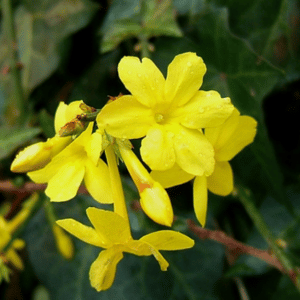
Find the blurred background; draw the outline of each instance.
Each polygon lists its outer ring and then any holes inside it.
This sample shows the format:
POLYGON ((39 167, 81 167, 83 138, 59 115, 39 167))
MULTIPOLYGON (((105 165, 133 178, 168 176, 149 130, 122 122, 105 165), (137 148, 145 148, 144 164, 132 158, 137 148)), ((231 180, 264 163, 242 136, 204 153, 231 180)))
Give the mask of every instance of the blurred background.
MULTIPOLYGON (((256 140, 231 161, 239 192, 224 198, 209 194, 207 230, 222 230, 236 240, 273 254, 270 244, 240 197, 245 198, 256 207, 297 276, 300 263, 300 185, 300 3, 296 0, 126 0, 104 1, 82 0, 2 0, 0 6, 1 17, 0 36, 0 213, 9 220, 19 211, 24 200, 40 187, 25 188, 30 179, 25 175, 10 173, 10 165, 17 152, 26 146, 54 135, 53 117, 60 101, 68 102, 80 100, 96 108, 102 108, 111 96, 128 93, 118 77, 117 64, 124 55, 150 57, 165 75, 169 64, 177 54, 190 51, 202 57, 208 68, 201 90, 217 90, 223 98, 229 96, 241 114, 253 116, 259 122, 256 140)), ((217 299, 299 299, 299 292, 289 277, 258 258, 250 255, 239 255, 219 242, 198 238, 187 226, 186 219, 195 220, 192 203, 192 184, 188 183, 168 190, 174 207, 176 218, 173 228, 191 236, 196 242, 194 249, 172 253, 163 253, 170 264, 168 272, 161 272, 153 257, 134 257, 127 254, 118 267, 116 280, 109 291, 98 293, 89 286, 88 270, 100 251, 72 237, 76 250, 73 260, 63 259, 56 247, 54 238, 43 206, 35 213, 20 234, 27 246, 20 253, 26 268, 21 272, 13 268, 9 282, 3 281, 0 286, 0 299, 9 299, 217 299)), ((123 167, 123 178, 134 237, 162 228, 149 220, 136 205, 138 194, 123 167)), ((90 206, 100 206, 86 194, 80 193, 73 201, 52 205, 58 218, 71 217, 88 224, 84 209, 90 206)), ((135 148, 139 149, 139 141, 134 141, 135 148)))

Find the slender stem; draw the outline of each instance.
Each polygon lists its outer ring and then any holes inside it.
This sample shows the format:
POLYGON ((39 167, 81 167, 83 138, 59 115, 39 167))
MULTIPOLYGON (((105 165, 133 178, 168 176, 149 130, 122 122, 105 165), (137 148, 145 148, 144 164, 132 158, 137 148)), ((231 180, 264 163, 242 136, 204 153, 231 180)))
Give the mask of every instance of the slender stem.
POLYGON ((112 188, 113 197, 114 201, 114 211, 124 218, 129 224, 128 214, 126 206, 124 194, 121 180, 118 167, 117 164, 117 159, 112 146, 111 144, 110 146, 106 148, 105 152, 109 169, 112 188))
POLYGON ((140 35, 139 38, 140 43, 141 47, 141 58, 148 57, 146 58, 150 58, 150 56, 148 40, 144 35, 140 35))
POLYGON ((12 83, 12 92, 13 94, 11 98, 15 103, 18 119, 17 124, 21 125, 25 123, 26 116, 25 105, 25 98, 22 86, 21 77, 20 71, 18 67, 18 58, 16 38, 15 30, 14 25, 14 20, 12 10, 11 0, 2 0, 3 21, 4 31, 6 35, 7 43, 8 47, 10 50, 9 64, 12 83))
POLYGON ((267 242, 284 269, 286 274, 288 275, 300 293, 300 278, 298 273, 296 269, 292 263, 286 255, 282 248, 277 245, 276 240, 270 229, 268 227, 261 214, 254 204, 254 202, 249 192, 240 186, 238 186, 237 189, 239 198, 244 207, 248 213, 254 224, 260 233, 264 238, 267 242))

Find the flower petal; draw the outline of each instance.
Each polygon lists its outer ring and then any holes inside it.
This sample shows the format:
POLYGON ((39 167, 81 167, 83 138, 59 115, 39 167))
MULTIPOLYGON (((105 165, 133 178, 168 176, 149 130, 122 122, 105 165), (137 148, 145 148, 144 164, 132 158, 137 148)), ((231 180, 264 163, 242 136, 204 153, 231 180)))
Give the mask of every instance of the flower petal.
POLYGON ((93 198, 98 202, 108 204, 113 203, 112 192, 112 187, 111 187, 109 171, 107 165, 102 161, 104 160, 99 159, 98 166, 96 166, 89 160, 86 161, 85 166, 86 167, 85 172, 84 179, 85 185, 87 189, 93 198))
POLYGON ((166 230, 162 230, 160 231, 154 232, 146 235, 141 238, 140 241, 142 241, 146 242, 150 244, 159 250, 169 250, 167 251, 176 250, 187 249, 192 247, 194 246, 194 242, 192 239, 185 235, 181 233, 176 231, 166 230))
POLYGON ((56 221, 57 224, 64 229, 79 239, 89 244, 99 247, 106 248, 107 246, 107 240, 103 239, 99 236, 94 228, 85 225, 73 219, 69 218, 70 219, 64 219, 56 221))
POLYGON ((204 135, 199 131, 185 128, 179 125, 180 126, 174 127, 174 145, 176 157, 176 163, 185 171, 191 174, 195 175, 200 176, 204 174, 207 176, 213 172, 214 166, 214 151, 212 146, 204 135))
POLYGON ((17 269, 22 270, 24 269, 24 266, 22 261, 20 257, 16 251, 14 249, 10 248, 6 253, 5 255, 7 260, 11 262, 17 269))
POLYGON ((175 107, 184 105, 186 103, 194 96, 201 86, 203 81, 203 77, 206 71, 206 67, 201 58, 196 55, 196 53, 187 52, 176 56, 170 64, 168 68, 168 72, 166 80, 165 89, 165 98, 172 102, 175 107))
POLYGON ((209 127, 215 127, 221 125, 232 113, 234 108, 231 103, 230 98, 223 98, 215 91, 198 91, 192 99, 184 105, 174 110, 174 111, 170 117, 178 120, 178 122, 187 127, 193 129, 197 129, 209 127))
POLYGON ((45 191, 46 195, 49 197, 51 201, 56 202, 60 202, 67 201, 75 197, 83 179, 85 171, 84 162, 83 160, 78 159, 74 161, 69 160, 64 163, 59 170, 56 170, 56 174, 49 180, 48 185, 45 191))
POLYGON ((99 128, 103 128, 111 135, 118 138, 124 138, 129 139, 140 138, 146 135, 147 132, 152 125, 155 124, 154 115, 151 109, 139 103, 134 97, 130 96, 122 96, 116 100, 105 105, 97 117, 97 121, 99 128))
POLYGON ((220 126, 212 128, 206 128, 205 131, 205 135, 214 147, 215 150, 218 150, 222 148, 224 144, 228 141, 238 126, 240 113, 237 109, 234 109, 232 113, 228 119, 220 126))
POLYGON ((127 222, 120 216, 116 213, 91 207, 86 210, 89 219, 95 228, 98 234, 110 241, 113 244, 120 243, 118 244, 126 243, 127 241, 132 239, 129 226, 127 222))
POLYGON ((87 144, 84 145, 88 157, 90 158, 94 165, 98 165, 97 164, 99 160, 100 154, 102 150, 102 134, 96 131, 96 132, 91 135, 90 139, 87 144))
POLYGON ((257 122, 252 117, 246 116, 239 116, 239 122, 238 126, 234 132, 228 140, 224 143, 222 147, 217 150, 215 156, 216 160, 221 161, 228 161, 232 159, 236 155, 244 148, 251 143, 252 143, 256 134, 256 130, 257 122))
POLYGON ((256 133, 256 129, 257 123, 252 117, 246 116, 241 116, 237 109, 235 109, 231 116, 220 126, 215 128, 207 128, 205 131, 205 135, 208 139, 213 145, 215 149, 215 157, 217 161, 228 161, 230 160, 245 147, 249 144, 253 142, 256 133))
POLYGON ((56 223, 61 227, 79 239, 85 242, 86 243, 99 247, 104 248, 106 248, 108 244, 106 239, 104 239, 100 236, 99 236, 94 228, 85 225, 73 219, 69 218, 67 219, 57 220, 56 223))
POLYGON ((224 161, 220 162, 216 160, 215 168, 213 174, 207 178, 207 186, 210 191, 211 192, 218 195, 222 196, 226 196, 230 194, 232 192, 233 188, 233 175, 231 167, 229 163, 230 162, 224 161))
POLYGON ((93 263, 90 268, 89 275, 91 286, 95 288, 98 292, 100 291, 109 289, 113 283, 115 277, 117 265, 123 257, 122 253, 113 247, 106 250, 100 252, 99 256, 97 258, 93 263))
POLYGON ((164 188, 167 188, 183 184, 193 179, 195 176, 188 173, 183 170, 177 164, 173 164, 175 165, 171 168, 167 170, 163 171, 159 171, 155 170, 150 173, 151 177, 156 181, 160 183, 164 188))
POLYGON ((140 58, 134 57, 123 57, 118 66, 118 70, 119 76, 124 85, 139 102, 147 107, 166 106, 166 102, 163 97, 164 88, 165 84, 165 80, 161 72, 151 60, 147 58, 143 58, 141 63, 140 58))
POLYGON ((174 134, 165 130, 164 126, 156 125, 151 128, 147 133, 147 135, 142 141, 141 148, 140 150, 142 158, 146 164, 148 164, 151 169, 156 170, 163 170, 170 169, 174 165, 175 161, 175 154, 173 146, 173 138, 174 134))
POLYGON ((194 201, 194 209, 196 216, 202 227, 204 227, 206 223, 207 207, 207 180, 206 176, 199 176, 195 178, 195 179, 193 187, 194 201))

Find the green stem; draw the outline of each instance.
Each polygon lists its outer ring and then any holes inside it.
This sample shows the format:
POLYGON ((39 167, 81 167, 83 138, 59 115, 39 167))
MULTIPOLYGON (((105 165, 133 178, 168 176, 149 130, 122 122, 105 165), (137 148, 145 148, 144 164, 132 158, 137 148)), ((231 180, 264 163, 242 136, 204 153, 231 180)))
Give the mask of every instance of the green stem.
POLYGON ((141 58, 148 57, 146 58, 150 58, 149 45, 148 40, 144 35, 140 35, 139 38, 140 43, 141 47, 141 58))
POLYGON ((18 118, 17 124, 22 125, 25 123, 26 116, 25 109, 25 98, 22 86, 21 77, 20 71, 18 67, 18 58, 16 38, 15 30, 14 25, 14 20, 12 10, 11 0, 2 0, 3 24, 9 50, 10 55, 9 58, 9 64, 10 72, 12 83, 12 91, 13 95, 12 95, 11 99, 14 99, 18 118))
POLYGON ((129 223, 128 214, 126 206, 124 194, 121 180, 117 164, 117 160, 116 156, 114 152, 113 145, 110 145, 110 146, 106 148, 105 152, 109 169, 111 182, 113 196, 114 202, 114 211, 122 217, 129 223))
POLYGON ((244 188, 240 186, 237 186, 238 194, 240 200, 244 207, 248 213, 254 224, 257 229, 267 242, 270 247, 286 272, 286 273, 290 278, 300 293, 300 278, 298 274, 297 270, 289 259, 286 255, 282 248, 276 243, 276 239, 266 223, 263 218, 261 214, 255 205, 252 197, 249 191, 244 188))

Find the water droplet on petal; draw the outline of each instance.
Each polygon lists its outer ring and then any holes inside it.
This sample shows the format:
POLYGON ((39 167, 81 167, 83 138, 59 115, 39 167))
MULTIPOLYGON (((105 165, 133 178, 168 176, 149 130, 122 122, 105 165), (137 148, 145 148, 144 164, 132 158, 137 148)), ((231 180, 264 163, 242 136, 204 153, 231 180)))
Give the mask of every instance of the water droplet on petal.
POLYGON ((203 107, 199 107, 199 109, 198 109, 200 113, 203 113, 204 112, 204 108, 203 107))
POLYGON ((222 105, 217 105, 216 107, 217 109, 221 109, 222 107, 222 105))
POLYGON ((187 66, 190 67, 192 66, 192 63, 191 62, 187 62, 187 66))
POLYGON ((140 73, 136 75, 139 77, 140 79, 142 75, 140 73))

